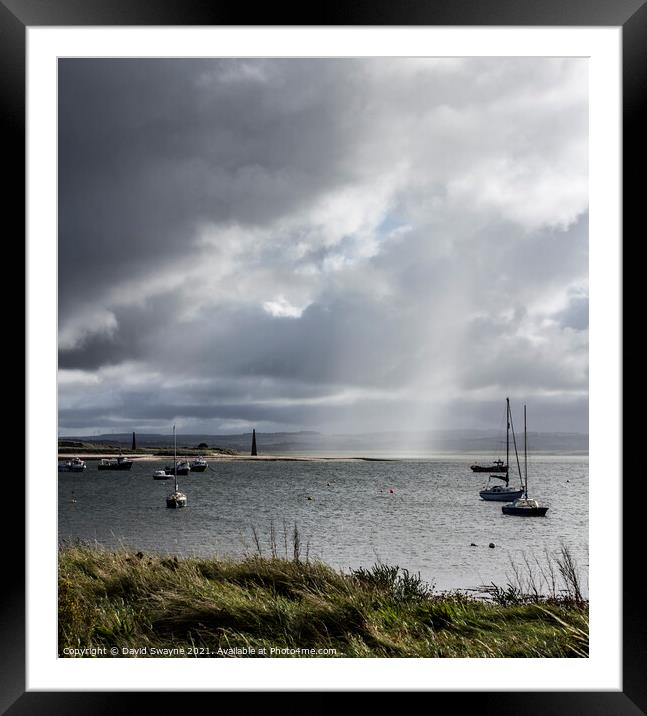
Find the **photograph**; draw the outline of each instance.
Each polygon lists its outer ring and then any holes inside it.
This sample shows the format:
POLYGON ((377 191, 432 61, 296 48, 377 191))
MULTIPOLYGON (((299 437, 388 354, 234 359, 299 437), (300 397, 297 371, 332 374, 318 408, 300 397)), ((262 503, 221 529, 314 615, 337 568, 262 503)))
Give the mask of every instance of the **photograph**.
POLYGON ((59 57, 57 63, 57 532, 58 658, 498 658, 589 659, 589 59, 575 56, 429 56, 338 57, 59 57))
POLYGON ((205 692, 277 693, 415 692, 488 714, 610 713, 632 716, 646 707, 643 653, 637 495, 623 468, 623 240, 636 227, 644 144, 645 0, 525 3, 388 5, 263 9, 253 17, 228 3, 130 3, 0 0, 0 88, 5 146, 7 236, 25 234, 25 316, 26 432, 24 500, 4 556, 0 714, 130 712, 143 697, 159 704, 205 692))

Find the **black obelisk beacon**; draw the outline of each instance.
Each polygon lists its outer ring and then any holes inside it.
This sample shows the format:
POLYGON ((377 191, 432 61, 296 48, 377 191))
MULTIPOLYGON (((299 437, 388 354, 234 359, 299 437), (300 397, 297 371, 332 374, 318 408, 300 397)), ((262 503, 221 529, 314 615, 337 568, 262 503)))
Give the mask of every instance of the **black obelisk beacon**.
POLYGON ((136 450, 136 443, 135 432, 133 431, 132 439, 132 443, 131 450, 134 451, 136 450))
POLYGON ((256 440, 255 429, 253 429, 252 441, 251 454, 253 456, 257 456, 257 449, 256 440))

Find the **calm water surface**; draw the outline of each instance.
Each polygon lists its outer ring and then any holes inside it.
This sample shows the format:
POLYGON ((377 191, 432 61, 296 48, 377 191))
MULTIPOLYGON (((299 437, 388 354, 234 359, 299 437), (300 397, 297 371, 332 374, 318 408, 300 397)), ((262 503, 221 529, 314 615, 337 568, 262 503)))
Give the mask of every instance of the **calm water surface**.
POLYGON ((279 551, 283 554, 283 523, 291 531, 296 521, 303 545, 309 544, 310 555, 345 570, 382 561, 415 571, 439 589, 472 588, 493 582, 503 585, 511 571, 511 560, 521 563, 523 556, 543 558, 544 550, 555 551, 563 544, 571 548, 584 574, 588 571, 588 458, 534 457, 529 466, 529 493, 551 507, 545 518, 525 518, 502 515, 500 503, 482 501, 477 493, 489 476, 470 472, 469 465, 475 460, 469 457, 381 462, 347 461, 295 462, 211 461, 208 471, 179 478, 180 487, 189 497, 186 509, 167 510, 164 500, 174 481, 154 481, 153 472, 169 461, 135 463, 130 472, 99 472, 91 460, 84 474, 58 473, 59 541, 76 538, 95 540, 107 546, 125 545, 138 549, 183 555, 238 557, 256 551, 251 529, 254 525, 266 549, 272 523, 276 529, 279 551))

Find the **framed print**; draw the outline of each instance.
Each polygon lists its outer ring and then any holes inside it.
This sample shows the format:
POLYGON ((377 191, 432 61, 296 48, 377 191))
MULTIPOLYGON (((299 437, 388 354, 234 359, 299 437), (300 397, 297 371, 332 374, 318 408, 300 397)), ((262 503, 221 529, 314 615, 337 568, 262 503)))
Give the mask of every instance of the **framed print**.
POLYGON ((383 4, 287 17, 281 10, 243 22, 237 7, 165 3, 155 7, 2 1, 1 14, 5 114, 12 179, 6 203, 27 243, 25 550, 16 550, 3 611, 3 706, 9 713, 82 712, 126 698, 117 691, 430 691, 512 713, 572 710, 630 713, 646 708, 636 572, 626 567, 636 509, 621 481, 621 227, 631 226, 635 185, 621 179, 641 155, 647 11, 641 2, 561 7, 551 3, 399 9, 383 4), (49 471, 57 449, 58 481, 49 471))

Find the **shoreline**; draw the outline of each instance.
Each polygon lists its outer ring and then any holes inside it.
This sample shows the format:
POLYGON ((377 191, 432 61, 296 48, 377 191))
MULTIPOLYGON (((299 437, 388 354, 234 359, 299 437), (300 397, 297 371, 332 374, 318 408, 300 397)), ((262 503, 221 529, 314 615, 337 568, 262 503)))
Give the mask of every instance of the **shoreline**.
MULTIPOLYGON (((250 455, 206 454, 202 456, 207 460, 222 461, 230 460, 235 461, 295 461, 299 462, 336 461, 341 462, 358 461, 397 462, 398 458, 383 458, 358 456, 350 457, 309 456, 263 455, 252 456, 250 455)), ((58 453, 58 460, 63 462, 77 457, 83 461, 92 462, 104 459, 114 459, 118 456, 113 453, 58 453)), ((122 457, 131 459, 135 462, 148 462, 168 460, 173 460, 172 456, 161 454, 146 454, 148 455, 122 453, 122 457)), ((195 455, 178 455, 178 459, 190 460, 196 457, 195 455)))
MULTIPOLYGON (((433 455, 402 455, 395 457, 387 457, 352 455, 311 455, 295 454, 291 455, 267 454, 252 456, 248 454, 233 455, 222 453, 211 454, 204 452, 201 456, 208 460, 216 462, 227 461, 258 461, 262 462, 279 461, 312 462, 400 462, 410 460, 418 461, 457 460, 473 461, 476 457, 472 454, 456 453, 441 453, 433 455)), ((114 459, 118 457, 118 452, 102 453, 66 452, 58 454, 58 461, 63 462, 76 458, 89 462, 94 462, 103 459, 114 459)), ((157 453, 146 454, 125 452, 120 455, 136 462, 168 461, 173 459, 172 455, 157 453)), ((535 454, 536 458, 588 460, 589 454, 540 452, 535 454)), ((178 454, 178 460, 191 460, 199 456, 195 454, 184 455, 178 454)))

